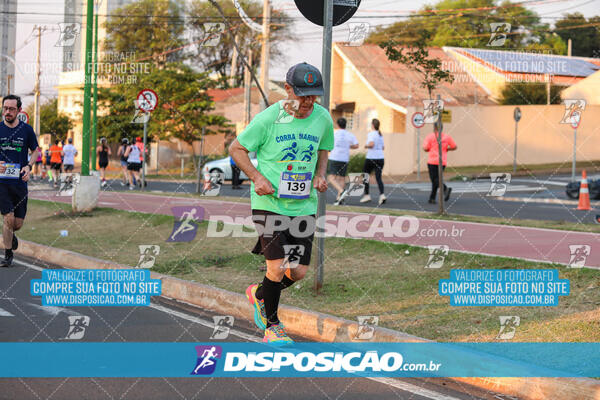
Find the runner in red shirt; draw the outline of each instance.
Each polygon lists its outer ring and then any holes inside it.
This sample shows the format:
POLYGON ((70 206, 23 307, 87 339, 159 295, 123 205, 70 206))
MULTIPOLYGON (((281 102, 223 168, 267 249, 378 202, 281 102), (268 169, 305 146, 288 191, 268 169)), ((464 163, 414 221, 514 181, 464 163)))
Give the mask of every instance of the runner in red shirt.
MULTIPOLYGON (((431 193, 428 202, 431 204, 435 204, 437 200, 435 200, 439 182, 438 167, 439 163, 438 138, 435 132, 429 134, 424 141, 423 150, 428 153, 428 167, 429 175, 432 185, 431 193)), ((457 146, 452 137, 442 132, 442 168, 445 169, 447 162, 447 152, 456 150, 457 146)), ((452 188, 448 188, 444 183, 445 202, 449 200, 452 188)))

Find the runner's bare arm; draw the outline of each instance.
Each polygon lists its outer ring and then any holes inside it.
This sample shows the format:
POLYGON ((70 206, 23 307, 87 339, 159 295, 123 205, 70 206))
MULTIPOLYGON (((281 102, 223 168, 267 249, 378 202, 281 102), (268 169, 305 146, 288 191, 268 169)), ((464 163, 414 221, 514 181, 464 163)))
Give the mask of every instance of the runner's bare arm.
POLYGON ((325 178, 326 173, 328 158, 328 150, 318 150, 318 158, 315 178, 313 181, 313 186, 320 192, 325 192, 328 187, 326 177, 325 178))
POLYGON ((255 192, 259 195, 266 195, 275 193, 275 192, 271 184, 254 166, 250 160, 248 153, 249 151, 239 143, 236 138, 229 147, 229 153, 240 170, 244 172, 255 185, 255 192))
MULTIPOLYGON (((26 183, 29 179, 30 174, 32 170, 32 165, 28 163, 28 164, 21 168, 21 173, 22 177, 21 179, 26 183), (29 167, 28 169, 24 169, 25 167, 29 167)), ((39 148, 37 148, 32 152, 30 160, 36 161, 37 159, 39 151, 39 148)))
POLYGON ((5 161, 0 161, 0 173, 4 173, 6 170, 5 161))

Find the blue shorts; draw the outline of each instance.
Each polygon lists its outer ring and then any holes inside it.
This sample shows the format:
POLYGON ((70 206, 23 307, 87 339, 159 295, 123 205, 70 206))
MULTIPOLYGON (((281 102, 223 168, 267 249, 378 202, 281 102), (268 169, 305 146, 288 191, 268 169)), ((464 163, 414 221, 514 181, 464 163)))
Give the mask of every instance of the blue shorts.
POLYGON ((128 165, 127 161, 125 161, 121 160, 120 163, 121 166, 123 167, 127 167, 127 163, 128 165))

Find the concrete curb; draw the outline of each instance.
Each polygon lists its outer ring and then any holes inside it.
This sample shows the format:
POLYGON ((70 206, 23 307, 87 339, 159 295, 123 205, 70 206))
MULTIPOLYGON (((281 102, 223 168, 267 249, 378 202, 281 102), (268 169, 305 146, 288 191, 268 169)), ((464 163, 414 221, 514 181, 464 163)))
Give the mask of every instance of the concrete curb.
MULTIPOLYGON (((546 198, 530 198, 508 197, 499 197, 494 200, 515 202, 532 203, 560 204, 565 205, 573 205, 577 206, 579 201, 575 200, 566 200, 546 198)), ((597 203, 597 201, 591 201, 592 204, 597 203)))
MULTIPOLYGON (((587 378, 449 378, 454 380, 484 389, 530 400, 541 400, 551 398, 559 398, 563 400, 600 400, 600 381, 587 378)), ((205 285, 153 272, 150 277, 162 280, 162 296, 182 301, 216 312, 248 320, 254 311, 244 295, 205 285)), ((290 306, 281 305, 279 313, 289 332, 315 341, 328 342, 353 342, 359 327, 357 323, 337 317, 290 306)), ((128 266, 87 256, 74 252, 21 240, 17 253, 48 263, 55 264, 70 268, 86 269, 133 268, 128 266)), ((376 327, 372 342, 425 342, 429 340, 381 327, 376 327)))

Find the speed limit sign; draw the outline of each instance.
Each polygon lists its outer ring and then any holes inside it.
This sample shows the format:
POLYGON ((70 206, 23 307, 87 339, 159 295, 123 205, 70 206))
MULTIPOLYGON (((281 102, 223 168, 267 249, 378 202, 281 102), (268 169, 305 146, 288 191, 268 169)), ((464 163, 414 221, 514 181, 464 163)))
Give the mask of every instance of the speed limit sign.
POLYGON ((144 89, 138 93, 137 97, 138 107, 139 109, 145 112, 149 112, 153 111, 156 107, 158 103, 158 96, 153 90, 149 89, 144 89))
POLYGON ((17 118, 21 121, 27 124, 29 123, 29 116, 27 112, 23 111, 22 111, 17 114, 17 118))

